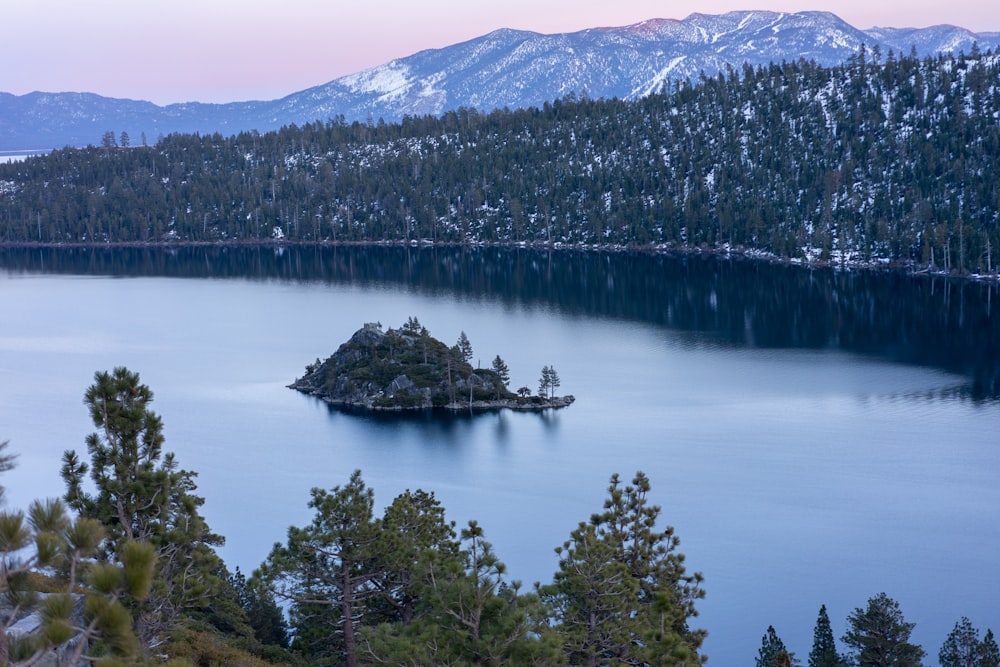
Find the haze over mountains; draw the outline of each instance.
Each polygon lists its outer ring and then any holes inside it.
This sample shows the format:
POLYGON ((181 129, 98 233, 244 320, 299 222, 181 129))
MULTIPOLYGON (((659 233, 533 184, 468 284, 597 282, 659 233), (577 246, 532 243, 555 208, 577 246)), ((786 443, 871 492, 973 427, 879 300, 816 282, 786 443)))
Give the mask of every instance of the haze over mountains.
POLYGON ((0 151, 33 150, 100 144, 105 132, 128 133, 132 144, 153 143, 162 135, 179 132, 234 134, 246 130, 268 131, 286 125, 343 117, 347 121, 396 121, 405 116, 435 115, 464 106, 482 110, 536 106, 572 94, 597 98, 636 99, 660 89, 665 84, 725 70, 804 58, 825 65, 838 65, 864 46, 884 59, 891 52, 907 54, 914 50, 922 56, 1000 48, 1000 33, 975 33, 950 25, 921 29, 877 28, 860 31, 829 12, 781 13, 745 10, 720 15, 693 14, 684 20, 655 19, 628 26, 549 35, 504 29, 449 47, 424 51, 275 100, 220 104, 188 103, 159 106, 149 102, 110 98, 88 93, 34 93, 18 96, 0 92, 0 151))

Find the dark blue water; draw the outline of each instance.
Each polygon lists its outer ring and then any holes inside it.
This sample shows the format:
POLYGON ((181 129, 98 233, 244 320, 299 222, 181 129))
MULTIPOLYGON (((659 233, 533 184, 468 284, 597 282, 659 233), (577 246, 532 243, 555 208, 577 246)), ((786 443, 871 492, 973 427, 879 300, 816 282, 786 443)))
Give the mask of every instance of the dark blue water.
POLYGON ((230 566, 252 571, 291 524, 307 523, 309 487, 341 485, 359 467, 381 506, 407 487, 434 490, 454 521, 479 520, 514 578, 530 583, 552 579, 556 547, 601 504, 610 474, 646 471, 665 522, 675 527, 690 568, 705 573, 707 596, 697 625, 708 629, 710 665, 750 663, 769 623, 801 659, 807 657, 818 608, 826 603, 838 637, 848 613, 882 590, 896 599, 931 657, 963 614, 979 628, 999 630, 1000 553, 1000 404, 997 400, 995 287, 889 275, 844 274, 716 260, 448 251, 291 249, 286 251, 217 250, 88 252, 8 251, 0 254, 0 434, 20 456, 18 468, 3 478, 11 507, 63 492, 57 469, 63 449, 80 449, 91 428, 81 398, 95 371, 125 364, 153 388, 168 440, 182 467, 196 471, 209 524, 228 539, 222 554, 230 566), (394 419, 340 413, 284 387, 312 360, 328 355, 366 321, 399 327, 411 314, 446 342, 466 331, 483 366, 499 353, 511 367, 512 385, 536 387, 541 366, 554 364, 576 404, 554 413, 394 419))

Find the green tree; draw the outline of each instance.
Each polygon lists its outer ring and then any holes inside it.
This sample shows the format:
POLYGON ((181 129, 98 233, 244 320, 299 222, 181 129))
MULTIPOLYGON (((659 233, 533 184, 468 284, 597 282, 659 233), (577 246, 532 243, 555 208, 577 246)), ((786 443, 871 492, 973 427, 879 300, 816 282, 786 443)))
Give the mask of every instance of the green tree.
POLYGON ((510 375, 509 368, 505 361, 497 354, 492 363, 492 369, 500 381, 501 385, 497 387, 497 400, 501 397, 503 389, 510 383, 510 375))
POLYGON ((581 522, 568 541, 555 550, 561 559, 552 585, 540 588, 542 596, 552 610, 565 655, 570 664, 596 665, 615 660, 639 659, 631 653, 638 649, 633 640, 641 632, 640 619, 634 612, 639 608, 638 583, 629 575, 627 566, 619 560, 616 546, 601 536, 594 525, 581 522))
POLYGON ((550 397, 555 397, 555 392, 561 385, 561 380, 554 366, 549 366, 549 379, 550 397))
POLYGON ((373 584, 379 594, 381 609, 372 622, 392 622, 409 625, 427 608, 426 599, 433 565, 458 556, 461 549, 454 530, 454 523, 446 521, 444 510, 433 494, 419 489, 414 492, 408 490, 398 496, 386 509, 381 520, 372 565, 374 571, 373 584))
POLYGON ((698 653, 705 631, 691 629, 688 622, 696 615, 695 602, 703 597, 701 574, 687 574, 684 555, 678 552, 679 541, 671 526, 659 531, 656 526, 661 508, 648 502, 649 480, 639 471, 630 485, 622 485, 617 474, 612 476, 603 512, 592 516, 589 522, 582 522, 557 552, 560 557, 559 568, 551 585, 539 588, 541 595, 552 611, 556 631, 571 663, 594 665, 615 662, 696 665, 703 661, 698 653))
POLYGON ((849 629, 841 639, 852 651, 850 656, 858 667, 920 667, 925 652, 920 646, 911 644, 909 640, 914 624, 906 622, 897 602, 883 593, 869 599, 866 609, 858 608, 847 618, 849 629))
POLYGON ((957 623, 946 639, 941 648, 938 656, 941 667, 983 667, 987 660, 988 648, 985 641, 980 641, 978 629, 974 628, 968 618, 962 617, 957 623))
POLYGON ((316 657, 327 657, 352 667, 359 665, 358 631, 367 606, 377 591, 372 584, 375 574, 368 565, 375 555, 378 527, 373 516, 374 494, 363 482, 360 471, 356 469, 347 485, 334 487, 331 491, 313 487, 309 507, 316 511, 312 522, 304 528, 289 527, 286 545, 276 544, 258 574, 269 585, 276 596, 292 603, 292 619, 298 634, 294 647, 316 657))
POLYGON ((65 502, 82 517, 98 520, 107 533, 99 555, 106 562, 116 562, 124 545, 134 542, 149 543, 156 551, 156 574, 152 591, 141 600, 131 600, 137 635, 145 648, 158 643, 185 615, 207 606, 214 592, 224 585, 218 574, 225 569, 212 547, 223 544, 223 538, 212 533, 198 511, 204 500, 195 494, 194 473, 179 469, 172 453, 162 454, 163 439, 161 418, 149 408, 154 393, 140 381, 139 375, 120 366, 110 373, 97 372, 94 384, 85 392, 85 402, 97 431, 86 438, 91 464, 81 461, 75 451, 65 451, 61 473, 67 487, 65 502), (88 473, 97 490, 92 494, 84 491, 83 484, 88 473))
POLYGON ((33 501, 26 518, 21 511, 0 513, 0 586, 5 603, 0 619, 0 664, 35 664, 46 652, 61 646, 67 647, 67 664, 79 664, 84 648, 90 647, 88 657, 135 658, 139 651, 139 644, 132 628, 131 616, 122 603, 122 599, 143 600, 152 587, 155 552, 150 544, 131 542, 122 544, 117 563, 97 563, 92 560, 104 538, 103 528, 96 520, 80 517, 71 521, 61 500, 33 501), (36 609, 41 618, 41 629, 26 639, 13 640, 6 632, 19 616, 36 609), (45 578, 51 591, 43 596, 35 591, 45 578), (82 614, 77 601, 83 598, 82 614))
POLYGON ((470 363, 473 357, 473 349, 470 341, 465 332, 461 330, 457 345, 461 357, 464 362, 470 363))
POLYGON ((551 664, 557 654, 544 622, 545 617, 536 595, 520 595, 518 582, 508 584, 504 579, 505 567, 483 536, 483 530, 474 520, 461 533, 461 551, 450 557, 432 557, 423 559, 422 598, 421 612, 409 623, 384 624, 363 633, 373 661, 383 664, 436 665, 470 665, 551 664))
MULTIPOLYGON (((17 455, 7 453, 6 450, 9 445, 9 441, 0 441, 0 473, 7 472, 15 468, 17 455)), ((0 485, 0 504, 4 502, 5 489, 4 485, 0 485)))
POLYGON ((814 630, 814 639, 808 659, 808 667, 844 667, 845 662, 837 652, 835 640, 825 605, 821 605, 814 630))
POLYGON ((762 638, 762 644, 758 652, 755 665, 758 667, 791 667, 798 664, 793 653, 789 652, 780 638, 777 634, 773 626, 768 626, 766 633, 762 638))
POLYGON ((289 639, 287 622, 282 611, 276 602, 272 593, 256 579, 247 579, 237 567, 229 582, 236 594, 238 603, 244 611, 255 638, 262 644, 279 646, 287 649, 289 639))
POLYGON ((549 394, 551 387, 551 369, 548 365, 544 365, 541 372, 538 389, 538 395, 544 398, 549 396, 549 394))
POLYGON ((1000 650, 991 629, 987 630, 981 645, 981 660, 980 667, 1000 667, 1000 650))

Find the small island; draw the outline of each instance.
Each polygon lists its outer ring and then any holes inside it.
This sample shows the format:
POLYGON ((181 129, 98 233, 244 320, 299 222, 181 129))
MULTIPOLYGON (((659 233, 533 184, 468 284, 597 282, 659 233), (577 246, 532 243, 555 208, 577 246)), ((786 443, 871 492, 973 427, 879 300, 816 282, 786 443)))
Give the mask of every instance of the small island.
POLYGON ((410 317, 402 327, 383 331, 380 323, 367 323, 324 362, 319 359, 307 366, 305 374, 288 387, 321 399, 330 405, 381 411, 407 411, 432 409, 485 411, 505 409, 535 411, 566 407, 575 401, 572 395, 554 396, 561 383, 554 367, 544 366, 536 395, 526 386, 512 393, 507 386, 510 379, 508 367, 498 354, 489 369, 471 366, 472 346, 463 330, 456 345, 450 346, 431 336, 415 317, 410 317))

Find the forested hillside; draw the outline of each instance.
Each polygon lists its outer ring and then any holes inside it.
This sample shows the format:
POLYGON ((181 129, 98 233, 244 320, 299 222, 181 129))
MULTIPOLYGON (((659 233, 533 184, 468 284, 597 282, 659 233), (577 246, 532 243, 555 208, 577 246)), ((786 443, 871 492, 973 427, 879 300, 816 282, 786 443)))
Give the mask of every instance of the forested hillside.
POLYGON ((802 61, 670 84, 664 91, 635 102, 566 98, 538 108, 481 114, 469 109, 392 124, 325 121, 265 134, 245 133, 234 137, 170 135, 152 147, 129 147, 109 130, 102 147, 61 151, 0 167, 0 243, 252 242, 268 240, 349 242, 552 243, 572 245, 731 248, 766 252, 783 257, 882 263, 897 262, 957 272, 995 273, 1000 251, 998 161, 1000 157, 1000 61, 991 52, 921 60, 872 49, 833 69, 802 61))

